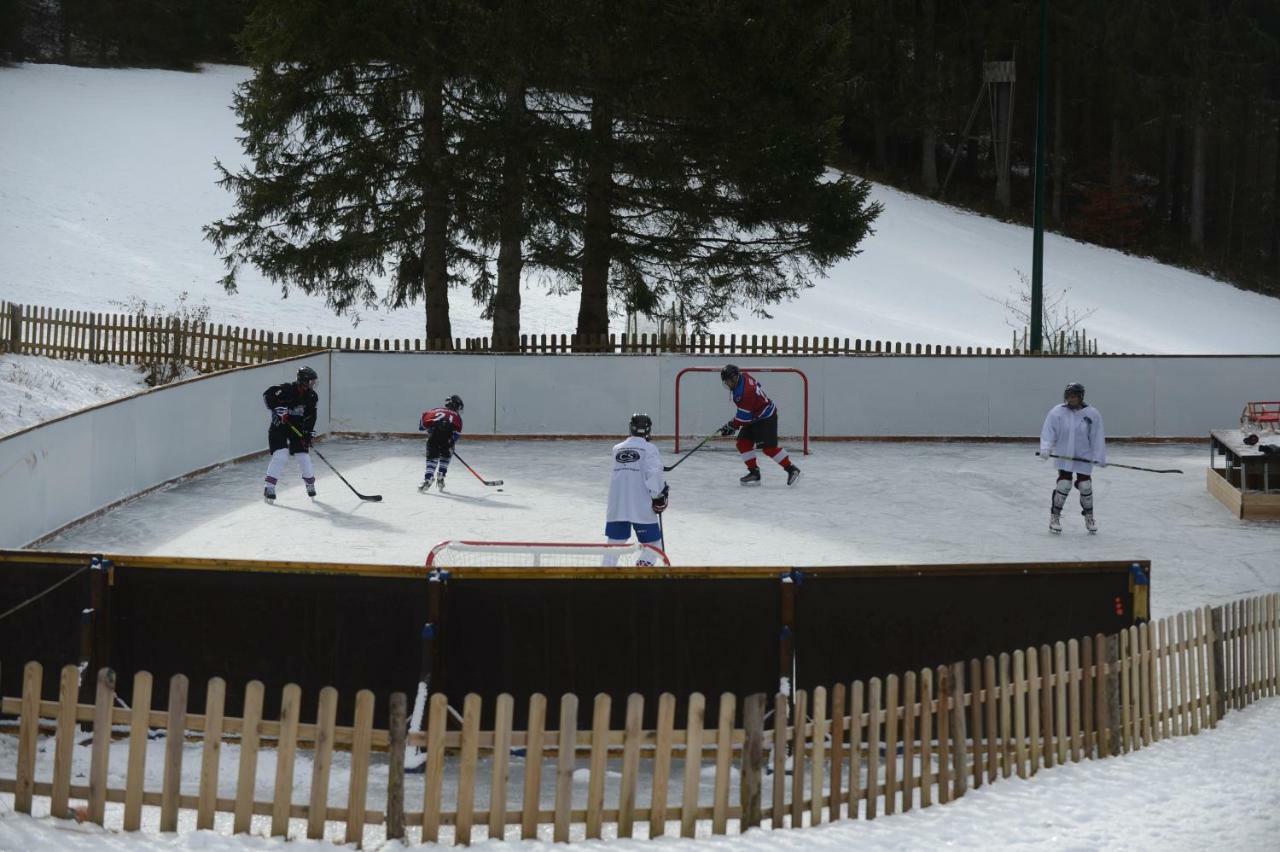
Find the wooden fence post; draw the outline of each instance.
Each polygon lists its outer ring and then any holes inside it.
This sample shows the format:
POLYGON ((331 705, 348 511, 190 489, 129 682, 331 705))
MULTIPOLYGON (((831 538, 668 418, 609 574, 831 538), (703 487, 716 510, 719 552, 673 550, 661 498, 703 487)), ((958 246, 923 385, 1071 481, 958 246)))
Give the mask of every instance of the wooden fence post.
POLYGON ((389 726, 387 806, 386 813, 386 836, 388 840, 403 839, 405 835, 404 814, 404 768, 407 730, 406 715, 407 698, 403 692, 395 692, 390 697, 389 726))
MULTIPOLYGON (((109 749, 111 741, 111 712, 114 704, 116 676, 110 668, 104 668, 98 671, 96 700, 94 710, 94 729, 92 742, 88 809, 90 822, 103 826, 107 793, 109 749)), ((182 739, 180 732, 177 740, 181 745, 182 739)))
POLYGON ((1100 750, 1102 756, 1119 755, 1121 739, 1119 729, 1122 717, 1120 704, 1119 639, 1118 635, 1112 634, 1106 637, 1105 661, 1106 669, 1105 675, 1106 679, 1105 701, 1099 707, 1105 711, 1105 715, 1099 720, 1100 743, 1104 746, 1100 750))
POLYGON ((1222 606, 1211 608, 1210 614, 1212 650, 1211 665, 1211 683, 1215 686, 1211 697, 1213 718, 1215 722, 1223 717, 1225 710, 1222 685, 1224 680, 1223 615, 1222 606))
POLYGON ((760 826, 762 818, 761 796, 764 761, 764 709, 766 697, 763 693, 756 693, 747 697, 744 704, 744 744, 743 748, 740 789, 740 803, 744 830, 760 826))
POLYGON ((14 810, 20 813, 31 814, 35 780, 35 766, 43 670, 39 662, 31 661, 24 666, 23 678, 22 705, 19 726, 18 761, 15 774, 15 789, 14 810))
POLYGON ((169 683, 169 697, 162 784, 160 827, 161 832, 176 832, 180 799, 181 774, 188 691, 188 678, 182 674, 174 674, 169 683))
POLYGON ((21 304, 9 304, 9 325, 8 352, 15 354, 22 354, 23 337, 22 332, 23 313, 21 304))

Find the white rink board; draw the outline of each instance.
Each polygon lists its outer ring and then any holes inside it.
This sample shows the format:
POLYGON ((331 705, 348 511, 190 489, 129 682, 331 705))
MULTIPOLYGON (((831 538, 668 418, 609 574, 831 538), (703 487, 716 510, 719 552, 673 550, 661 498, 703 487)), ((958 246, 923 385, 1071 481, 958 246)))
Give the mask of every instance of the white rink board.
MULTIPOLYGON (((808 375, 810 434, 815 437, 1037 437, 1047 409, 1061 400, 1062 388, 1072 380, 1086 384, 1088 401, 1101 409, 1109 437, 1206 437, 1211 429, 1235 424, 1245 401, 1280 398, 1280 356, 1150 356, 1082 358, 959 356, 819 356, 619 355, 469 355, 335 352, 335 379, 331 403, 335 430, 374 433, 415 431, 417 414, 455 392, 466 400, 466 433, 508 435, 607 435, 623 433, 630 413, 644 410, 654 418, 656 434, 674 435, 676 374, 689 366, 794 367, 808 375)), ((734 408, 716 373, 688 373, 682 380, 681 433, 708 434, 732 416, 734 408)), ((795 375, 763 373, 760 378, 781 411, 780 433, 798 436, 803 387, 795 375)))
POLYGON ((305 363, 318 371, 321 401, 316 431, 328 431, 326 399, 329 375, 329 355, 321 354, 257 367, 228 371, 133 395, 0 439, 0 547, 19 547, 103 507, 199 469, 266 449, 266 435, 269 419, 260 395, 268 386, 293 379, 299 366, 305 363))
MULTIPOLYGON (((631 412, 646 411, 655 418, 657 435, 674 435, 675 375, 687 366, 719 366, 731 359, 719 356, 492 355, 337 352, 216 374, 136 395, 0 439, 0 546, 20 547, 105 506, 204 467, 265 450, 267 422, 260 395, 266 386, 291 379, 302 362, 320 372, 321 409, 317 432, 414 433, 420 412, 456 392, 465 398, 465 434, 525 436, 622 436, 631 412)), ((1109 437, 1203 437, 1212 429, 1235 424, 1245 401, 1280 397, 1280 356, 1074 358, 862 356, 732 357, 740 367, 796 367, 808 374, 811 437, 1033 438, 1066 381, 1084 381, 1090 402, 1101 409, 1109 437)), ((734 407, 714 372, 685 375, 681 431, 686 435, 709 433, 732 416, 734 407)), ((802 384, 795 375, 763 373, 761 378, 780 409, 780 435, 799 436, 802 384)))

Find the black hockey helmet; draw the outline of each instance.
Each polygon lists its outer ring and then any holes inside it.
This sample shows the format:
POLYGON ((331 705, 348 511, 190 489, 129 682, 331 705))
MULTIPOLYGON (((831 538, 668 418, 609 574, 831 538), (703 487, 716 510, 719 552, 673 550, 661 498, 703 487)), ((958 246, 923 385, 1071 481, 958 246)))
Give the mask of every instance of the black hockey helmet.
POLYGON ((446 398, 444 405, 445 408, 457 412, 461 412, 464 408, 463 401, 460 396, 453 394, 446 398))
POLYGON ((1068 396, 1074 394, 1079 395, 1082 405, 1084 401, 1085 389, 1083 384, 1079 382, 1070 382, 1065 386, 1063 397, 1065 402, 1068 396))
POLYGON ((721 382, 727 385, 736 385, 739 379, 740 371, 736 365, 728 364, 720 371, 721 382))
POLYGON ((297 372, 297 383, 315 383, 318 379, 318 375, 315 370, 307 366, 302 366, 297 372))
POLYGON ((629 423, 629 435, 645 438, 649 438, 652 428, 652 421, 649 415, 645 413, 634 413, 631 417, 629 423))

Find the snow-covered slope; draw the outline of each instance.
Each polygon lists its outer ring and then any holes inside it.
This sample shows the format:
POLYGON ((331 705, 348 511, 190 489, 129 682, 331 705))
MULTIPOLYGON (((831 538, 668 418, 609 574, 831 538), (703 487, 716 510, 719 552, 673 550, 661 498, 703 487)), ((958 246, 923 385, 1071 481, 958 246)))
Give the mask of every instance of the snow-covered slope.
POLYGON ((136 368, 117 365, 57 360, 42 357, 7 355, 0 355, 0 436, 5 435, 101 402, 135 393, 146 388, 142 375, 136 368))
MULTIPOLYGON (((0 299, 91 310, 111 310, 131 296, 170 305, 183 290, 212 307, 212 321, 288 331, 352 334, 351 319, 334 317, 321 300, 295 292, 282 302, 279 288, 246 269, 239 294, 228 296, 216 284, 223 268, 199 229, 232 209, 230 196, 214 184, 216 158, 231 167, 242 162, 231 101, 232 91, 249 73, 244 67, 212 66, 197 74, 148 70, 98 70, 45 65, 0 69, 0 289, 0 299)), ((714 331, 853 337, 984 346, 1009 345, 1011 332, 1003 302, 1020 286, 1017 271, 1030 272, 1030 231, 879 186, 873 196, 886 207, 861 256, 843 263, 797 301, 775 307, 773 321, 746 316, 719 325, 714 331)), ((1196 274, 1049 235, 1046 241, 1046 288, 1049 295, 1067 289, 1066 302, 1076 311, 1097 311, 1085 324, 1105 351, 1180 353, 1273 353, 1280 350, 1280 300, 1249 293, 1196 274)), ((536 275, 527 281, 521 325, 529 333, 571 333, 576 319, 576 297, 548 295, 536 275)), ((417 336, 423 324, 421 307, 392 312, 362 310, 357 335, 417 336)), ((450 304, 456 336, 487 335, 490 326, 461 289, 450 304)))

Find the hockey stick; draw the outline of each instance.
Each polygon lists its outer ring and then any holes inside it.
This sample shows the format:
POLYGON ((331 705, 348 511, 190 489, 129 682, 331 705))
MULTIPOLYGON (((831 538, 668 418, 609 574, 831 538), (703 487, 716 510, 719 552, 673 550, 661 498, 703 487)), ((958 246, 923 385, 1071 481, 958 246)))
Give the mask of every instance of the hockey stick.
MULTIPOLYGON (((313 447, 307 446, 308 452, 314 452, 357 497, 363 501, 376 502, 382 501, 382 495, 368 495, 362 494, 352 486, 320 452, 313 447)), ((287 423, 290 429, 300 438, 305 440, 306 436, 294 427, 292 423, 287 423)))
MULTIPOLYGON (((1158 469, 1115 463, 1107 463, 1105 467, 1116 467, 1141 471, 1157 473, 1171 473, 1182 474, 1184 471, 1177 469, 1158 469)), ((1048 457, 1083 462, 1091 464, 1096 464, 1098 463, 1085 458, 1061 456, 1049 452, 1048 457)), ((1038 451, 1036 455, 1041 455, 1038 451)))
POLYGON ((685 454, 673 464, 669 466, 664 466, 664 472, 669 472, 673 470, 686 459, 712 439, 720 434, 718 430, 704 438, 692 449, 685 454))
POLYGON ((486 486, 500 486, 504 484, 504 480, 486 480, 481 476, 454 451, 452 455, 478 479, 486 486))

